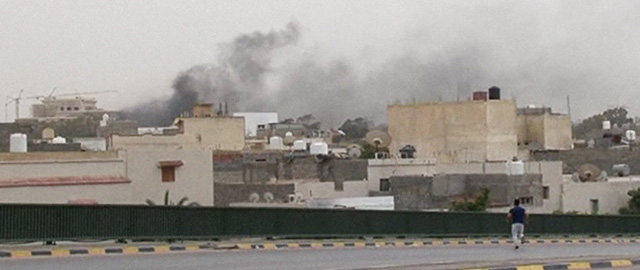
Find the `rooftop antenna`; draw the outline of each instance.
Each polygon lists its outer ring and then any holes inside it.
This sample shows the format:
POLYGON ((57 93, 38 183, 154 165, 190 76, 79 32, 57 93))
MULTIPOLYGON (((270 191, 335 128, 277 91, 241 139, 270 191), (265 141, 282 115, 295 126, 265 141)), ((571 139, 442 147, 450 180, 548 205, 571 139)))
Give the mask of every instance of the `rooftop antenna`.
POLYGON ((228 106, 227 102, 224 103, 225 107, 225 111, 224 115, 227 116, 228 116, 228 106))
POLYGON ((567 95, 567 105, 568 115, 570 118, 571 120, 571 112, 570 99, 570 95, 567 95))

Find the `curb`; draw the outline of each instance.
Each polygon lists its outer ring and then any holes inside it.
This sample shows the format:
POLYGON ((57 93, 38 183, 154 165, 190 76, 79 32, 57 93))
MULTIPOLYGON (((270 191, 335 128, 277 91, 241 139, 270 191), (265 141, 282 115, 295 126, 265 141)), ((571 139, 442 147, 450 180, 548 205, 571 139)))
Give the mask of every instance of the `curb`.
MULTIPOLYGON (((296 248, 315 248, 370 247, 382 248, 383 247, 422 247, 431 246, 435 247, 440 246, 458 246, 503 245, 513 244, 513 240, 412 240, 414 241, 407 240, 405 241, 336 241, 332 242, 320 241, 304 241, 282 242, 241 243, 236 244, 238 249, 244 250, 259 249, 270 250, 296 248)), ((535 240, 526 240, 524 244, 604 244, 623 244, 640 243, 637 239, 537 239, 535 240)))
POLYGON ((237 249, 237 245, 221 245, 217 246, 207 245, 159 245, 157 246, 135 246, 113 247, 78 248, 60 248, 46 249, 24 250, 12 250, 8 251, 4 250, 0 250, 0 259, 5 258, 22 258, 45 257, 66 257, 80 255, 106 255, 129 254, 171 253, 189 251, 212 250, 237 249))
MULTIPOLYGON (((431 247, 492 246, 509 245, 513 244, 513 240, 497 239, 477 239, 473 240, 461 239, 440 240, 426 239, 416 239, 414 240, 375 240, 317 241, 295 240, 290 241, 236 242, 222 244, 199 244, 175 245, 177 244, 104 247, 52 248, 18 249, 0 249, 0 259, 10 259, 44 257, 63 257, 76 256, 140 254, 175 253, 190 251, 239 250, 276 250, 299 249, 358 248, 431 247)), ((632 238, 603 238, 599 239, 589 238, 575 238, 573 239, 538 239, 526 240, 524 244, 625 244, 640 243, 640 239, 632 238)), ((495 269, 537 270, 542 269, 592 269, 590 268, 563 268, 558 266, 538 268, 539 264, 532 268, 500 268, 495 269)), ((615 265, 625 265, 616 261, 615 265)))
POLYGON ((615 268, 625 267, 636 266, 640 265, 640 259, 630 260, 632 259, 620 259, 618 260, 582 261, 576 262, 563 263, 551 264, 532 264, 515 266, 507 267, 485 268, 466 268, 463 270, 558 270, 581 269, 592 269, 615 268))

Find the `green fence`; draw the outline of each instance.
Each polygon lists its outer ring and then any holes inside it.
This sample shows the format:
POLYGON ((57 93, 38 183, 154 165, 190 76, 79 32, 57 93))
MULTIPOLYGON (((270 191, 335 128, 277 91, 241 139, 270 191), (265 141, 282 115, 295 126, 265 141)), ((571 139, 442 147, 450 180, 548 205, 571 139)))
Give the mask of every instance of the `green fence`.
MULTIPOLYGON (((335 237, 358 236, 412 236, 489 235, 508 234, 510 230, 504 214, 383 211, 304 209, 244 208, 135 206, 100 205, 96 206, 56 205, 0 205, 0 241, 103 239, 194 239, 253 236, 258 237, 335 237)), ((536 234, 640 234, 640 217, 630 216, 545 215, 532 215, 526 232, 536 234)))

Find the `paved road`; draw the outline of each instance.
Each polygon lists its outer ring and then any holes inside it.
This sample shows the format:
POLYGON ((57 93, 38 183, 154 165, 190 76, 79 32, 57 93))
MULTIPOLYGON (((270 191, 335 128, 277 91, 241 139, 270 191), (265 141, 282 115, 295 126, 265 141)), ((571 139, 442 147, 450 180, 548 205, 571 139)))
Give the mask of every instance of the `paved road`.
POLYGON ((395 269, 448 269, 485 264, 493 265, 514 262, 529 262, 588 259, 607 258, 637 258, 640 254, 640 244, 590 244, 576 245, 552 244, 548 245, 531 245, 515 251, 509 246, 472 246, 450 247, 396 248, 367 248, 276 250, 222 251, 210 251, 189 253, 167 254, 96 256, 56 258, 14 259, 0 259, 0 270, 84 270, 88 269, 97 270, 186 270, 237 269, 241 270, 256 269, 278 270, 289 269, 360 269, 388 267, 395 269))

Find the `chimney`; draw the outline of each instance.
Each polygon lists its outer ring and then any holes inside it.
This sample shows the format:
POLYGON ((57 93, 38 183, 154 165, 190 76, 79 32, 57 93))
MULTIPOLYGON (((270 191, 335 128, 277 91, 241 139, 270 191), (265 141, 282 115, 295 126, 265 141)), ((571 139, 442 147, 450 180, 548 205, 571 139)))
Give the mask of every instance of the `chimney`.
POLYGON ((213 104, 196 104, 193 108, 193 117, 199 118, 200 117, 212 117, 213 115, 213 104))

